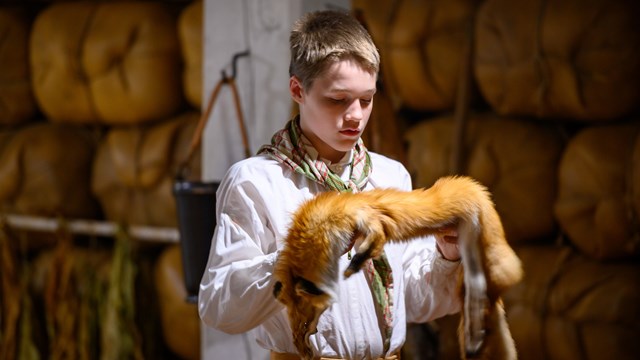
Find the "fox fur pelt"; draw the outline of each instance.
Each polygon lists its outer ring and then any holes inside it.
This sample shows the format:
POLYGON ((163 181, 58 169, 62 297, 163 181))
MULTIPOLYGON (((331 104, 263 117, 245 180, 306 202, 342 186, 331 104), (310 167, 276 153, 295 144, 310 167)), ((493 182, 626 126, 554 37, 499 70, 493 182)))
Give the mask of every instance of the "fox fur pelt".
POLYGON ((350 193, 325 192, 302 204, 293 216, 292 222, 275 266, 274 275, 275 279, 274 296, 286 306, 295 345, 301 356, 306 359, 314 358, 308 337, 316 332, 316 325, 321 314, 336 298, 336 288, 340 279, 338 262, 340 257, 352 247, 357 250, 343 276, 347 277, 360 270, 366 260, 380 256, 386 241, 398 242, 407 241, 419 236, 435 234, 445 226, 456 225, 463 267, 459 281, 462 311, 458 337, 463 359, 473 358, 499 360, 517 358, 515 346, 509 330, 500 296, 504 290, 518 282, 523 275, 520 261, 506 240, 501 222, 487 189, 469 177, 442 177, 431 188, 408 191, 378 189, 354 194, 350 193))

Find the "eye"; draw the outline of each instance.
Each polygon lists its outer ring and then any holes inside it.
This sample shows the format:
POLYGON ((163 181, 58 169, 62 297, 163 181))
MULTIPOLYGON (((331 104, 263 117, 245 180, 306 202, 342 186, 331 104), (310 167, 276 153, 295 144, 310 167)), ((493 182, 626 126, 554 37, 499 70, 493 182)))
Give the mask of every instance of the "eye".
POLYGON ((373 99, 371 98, 362 98, 364 99, 360 99, 360 102, 363 107, 364 107, 372 103, 373 99))
POLYGON ((328 98, 328 101, 334 104, 343 104, 348 100, 345 98, 335 98, 332 97, 328 98))

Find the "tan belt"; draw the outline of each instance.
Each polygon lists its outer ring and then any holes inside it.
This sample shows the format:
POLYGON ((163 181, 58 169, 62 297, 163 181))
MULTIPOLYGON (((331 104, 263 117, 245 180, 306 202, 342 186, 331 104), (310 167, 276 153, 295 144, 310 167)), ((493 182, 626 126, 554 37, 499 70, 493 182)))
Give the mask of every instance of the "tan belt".
MULTIPOLYGON (((271 351, 270 360, 299 360, 301 359, 298 355, 286 353, 280 353, 271 351)), ((378 358, 374 360, 400 360, 400 354, 396 353, 383 358, 378 358)), ((343 359, 335 358, 331 358, 321 357, 320 360, 345 360, 343 359)))

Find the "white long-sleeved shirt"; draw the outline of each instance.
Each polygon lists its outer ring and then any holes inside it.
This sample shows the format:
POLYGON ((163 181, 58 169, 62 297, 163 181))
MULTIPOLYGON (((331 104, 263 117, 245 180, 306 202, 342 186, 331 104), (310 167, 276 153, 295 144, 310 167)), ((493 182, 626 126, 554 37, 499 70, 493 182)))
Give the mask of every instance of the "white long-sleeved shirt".
MULTIPOLYGON (((238 162, 230 168, 218 189, 216 211, 217 223, 207 266, 201 282, 199 296, 199 313, 205 324, 229 333, 252 332, 261 347, 283 353, 296 353, 285 307, 274 298, 272 274, 277 255, 290 223, 292 214, 301 203, 327 189, 265 155, 260 155, 238 162)), ((460 305, 456 293, 458 262, 448 262, 436 251, 433 236, 401 244, 387 244, 385 248, 393 275, 393 332, 390 345, 389 354, 399 351, 404 342, 407 322, 425 322, 460 310, 460 305)), ((319 332, 309 338, 316 355, 353 359, 365 359, 383 356, 383 341, 375 305, 365 273, 361 271, 339 283, 337 301, 322 314, 317 327, 319 332)), ((374 188, 393 188, 411 190, 410 176, 401 163, 371 152, 372 170, 366 190, 374 188)), ((348 157, 343 163, 333 164, 329 168, 345 177, 349 174, 348 157)), ((345 254, 340 260, 341 273, 349 262, 345 254)))

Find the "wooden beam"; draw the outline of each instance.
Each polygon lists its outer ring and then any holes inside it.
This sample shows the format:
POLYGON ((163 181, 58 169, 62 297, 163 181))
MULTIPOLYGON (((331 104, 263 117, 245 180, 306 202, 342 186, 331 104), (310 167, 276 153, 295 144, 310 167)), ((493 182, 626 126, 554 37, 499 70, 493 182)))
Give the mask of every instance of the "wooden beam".
MULTIPOLYGON (((10 214, 5 214, 6 221, 9 226, 17 229, 38 231, 45 232, 54 232, 59 230, 64 223, 70 233, 97 236, 107 236, 111 237, 116 234, 119 225, 115 222, 77 219, 60 219, 44 217, 10 214)), ((179 243, 180 239, 178 228, 168 227, 157 227, 137 225, 130 225, 126 227, 129 235, 136 240, 161 243, 179 243)))

